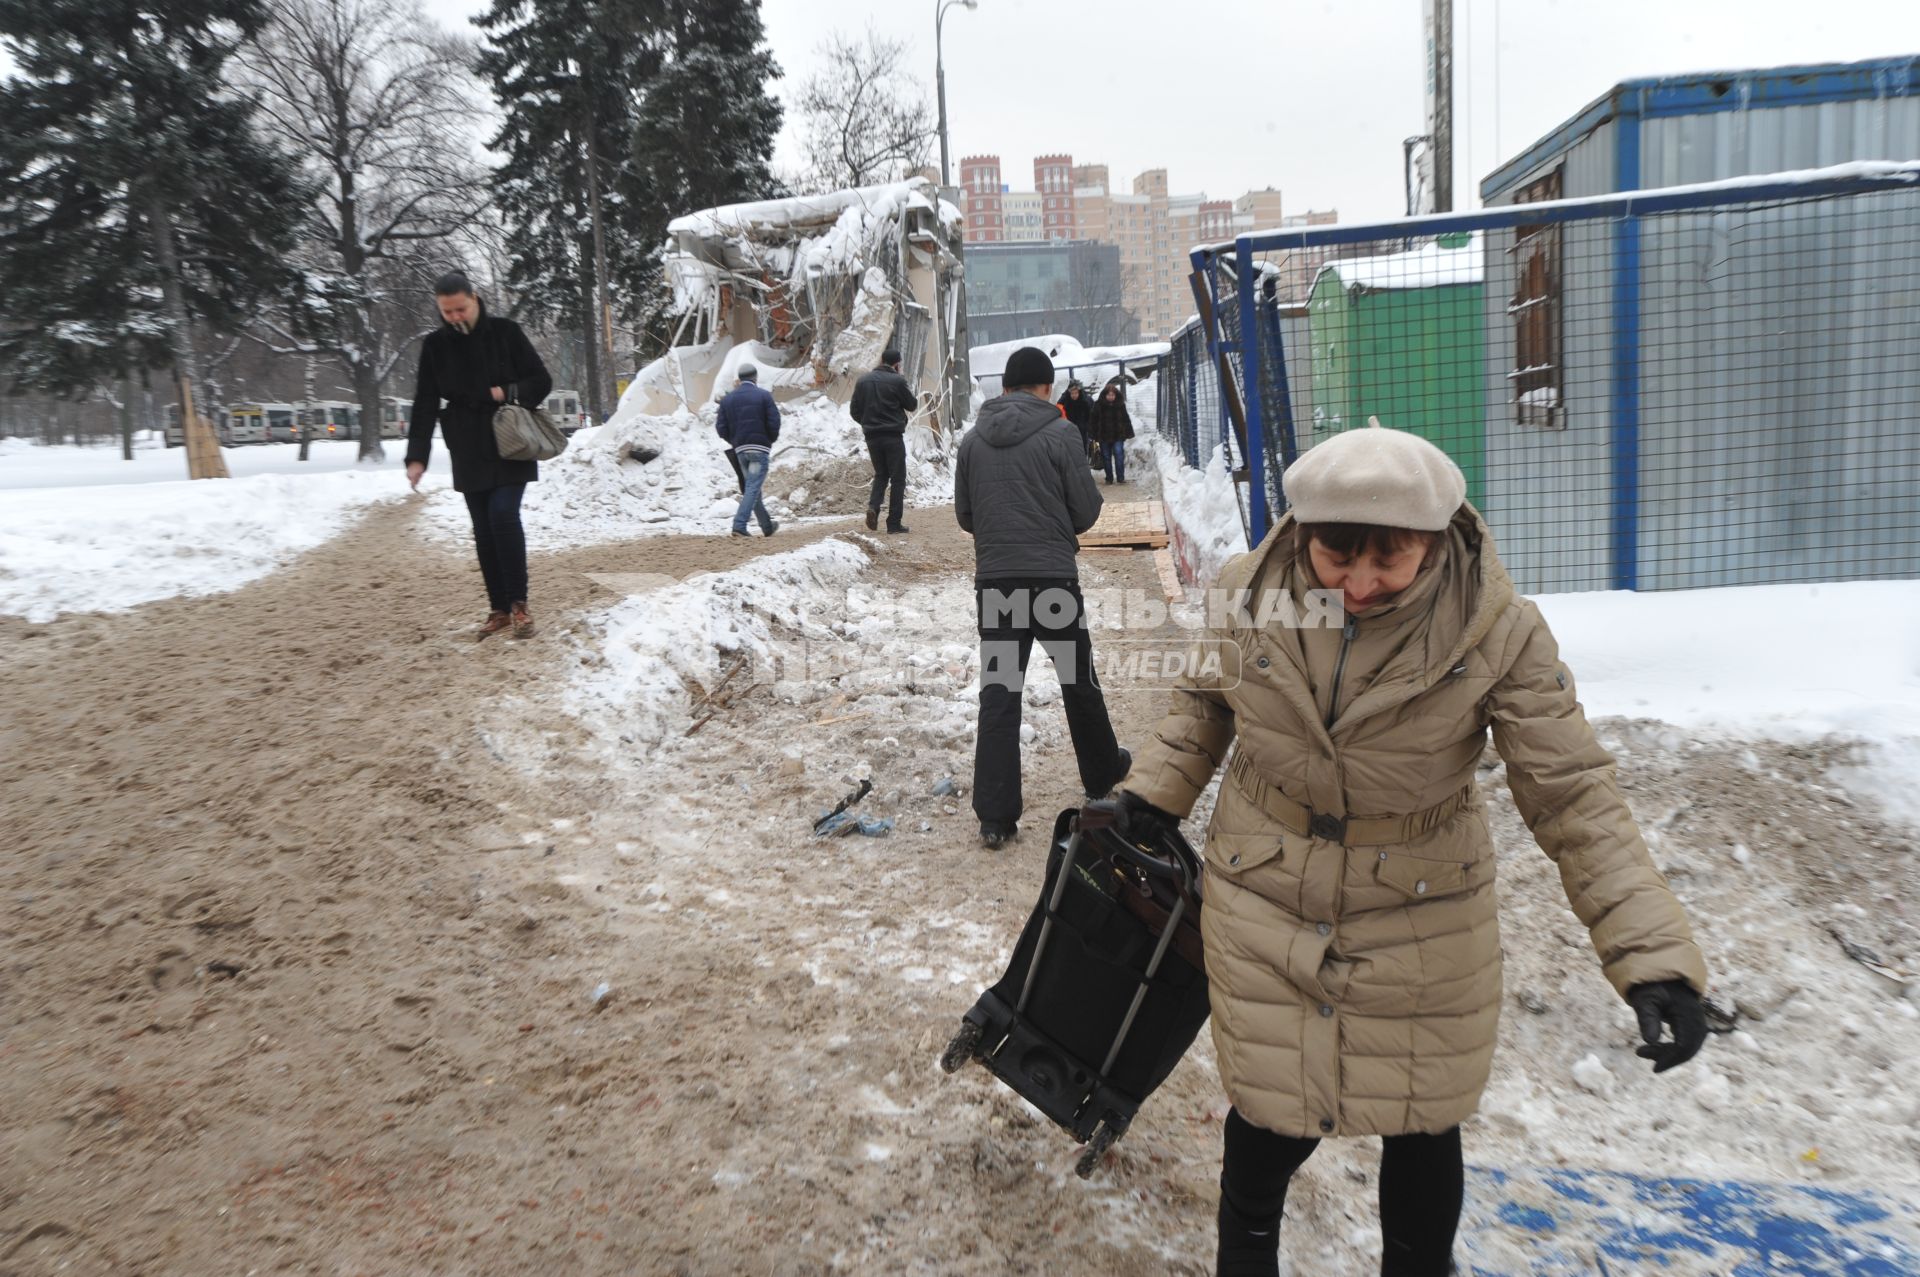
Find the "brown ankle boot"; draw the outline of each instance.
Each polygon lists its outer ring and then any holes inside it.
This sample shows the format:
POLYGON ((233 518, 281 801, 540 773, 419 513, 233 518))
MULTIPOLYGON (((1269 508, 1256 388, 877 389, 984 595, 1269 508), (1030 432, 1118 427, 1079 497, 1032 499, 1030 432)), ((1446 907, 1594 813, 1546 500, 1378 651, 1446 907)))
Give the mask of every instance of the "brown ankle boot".
POLYGON ((488 614, 486 621, 477 631, 475 637, 477 641, 482 640, 496 633, 509 628, 512 622, 509 613, 501 611, 493 611, 488 614))
POLYGON ((524 639, 532 637, 536 630, 526 604, 522 602, 513 604, 511 613, 512 637, 516 639, 524 639))

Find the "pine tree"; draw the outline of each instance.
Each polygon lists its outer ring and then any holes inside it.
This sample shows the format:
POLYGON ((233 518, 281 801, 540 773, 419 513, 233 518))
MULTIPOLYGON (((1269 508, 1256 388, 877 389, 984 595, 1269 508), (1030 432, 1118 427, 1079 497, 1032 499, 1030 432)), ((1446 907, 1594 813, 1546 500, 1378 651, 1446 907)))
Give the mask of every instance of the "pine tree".
POLYGON ((598 192, 610 295, 629 297, 646 278, 647 247, 635 236, 628 201, 617 197, 629 159, 634 107, 640 87, 659 60, 659 29, 664 6, 652 0, 494 0, 488 13, 474 21, 487 35, 477 68, 489 79, 505 119, 491 146, 505 157, 492 183, 496 201, 510 232, 513 251, 508 279, 528 319, 570 318, 587 336, 588 403, 604 418, 610 370, 603 370, 593 234, 594 194, 598 192))
POLYGON ((709 207, 776 196, 782 192, 771 171, 771 159, 784 108, 768 89, 782 73, 765 44, 759 0, 684 0, 667 21, 664 64, 647 84, 637 113, 624 198, 630 207, 638 236, 649 253, 641 294, 660 307, 661 253, 672 217, 709 207))
POLYGON ((189 433, 189 472, 198 477, 225 473, 209 433, 194 430, 195 324, 215 333, 236 331, 266 298, 285 289, 291 278, 287 256, 311 195, 286 159, 251 131, 253 104, 226 91, 226 69, 236 47, 261 26, 265 6, 254 0, 0 0, 0 35, 18 66, 0 92, 0 287, 11 322, 0 334, 0 355, 22 383, 68 393, 136 370, 171 365, 189 433))

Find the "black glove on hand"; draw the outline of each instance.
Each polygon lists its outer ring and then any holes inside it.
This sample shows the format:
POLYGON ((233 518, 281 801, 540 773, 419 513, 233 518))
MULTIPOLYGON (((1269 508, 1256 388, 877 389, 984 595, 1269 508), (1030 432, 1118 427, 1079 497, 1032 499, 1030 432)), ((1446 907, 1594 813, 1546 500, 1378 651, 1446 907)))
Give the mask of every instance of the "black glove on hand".
POLYGON ((1108 799, 1097 799, 1081 809, 1081 828, 1099 828, 1104 825, 1136 843, 1147 843, 1163 830, 1177 830, 1181 821, 1179 817, 1156 807, 1129 789, 1123 789, 1108 799))
POLYGON ((1637 1056, 1654 1061, 1654 1072, 1658 1074, 1689 1060, 1698 1052, 1708 1036, 1706 1017, 1699 997, 1685 981, 1669 980, 1636 985, 1629 990, 1627 999, 1635 1011, 1645 1045, 1636 1048, 1637 1056), (1661 1042, 1662 1021, 1671 1026, 1674 1041, 1661 1042))
POLYGON ((1122 789, 1116 797, 1121 818, 1120 829, 1123 834, 1141 840, 1150 838, 1163 831, 1171 831, 1177 828, 1179 821, 1177 817, 1153 805, 1132 791, 1122 789))

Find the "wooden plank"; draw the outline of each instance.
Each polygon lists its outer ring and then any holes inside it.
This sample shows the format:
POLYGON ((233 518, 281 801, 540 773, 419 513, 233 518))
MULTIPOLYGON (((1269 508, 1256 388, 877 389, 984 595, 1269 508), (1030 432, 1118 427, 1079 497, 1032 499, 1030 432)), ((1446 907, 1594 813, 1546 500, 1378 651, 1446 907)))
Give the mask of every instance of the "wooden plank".
POLYGON ((1083 547, 1113 545, 1141 548, 1158 548, 1167 544, 1168 538, 1163 505, 1158 501, 1111 503, 1103 507, 1100 517, 1093 528, 1078 539, 1083 547))
POLYGON ((1170 548, 1162 547, 1154 550, 1154 559, 1157 575, 1164 595, 1171 602, 1180 601, 1183 597, 1183 591, 1179 580, 1177 568, 1170 548))

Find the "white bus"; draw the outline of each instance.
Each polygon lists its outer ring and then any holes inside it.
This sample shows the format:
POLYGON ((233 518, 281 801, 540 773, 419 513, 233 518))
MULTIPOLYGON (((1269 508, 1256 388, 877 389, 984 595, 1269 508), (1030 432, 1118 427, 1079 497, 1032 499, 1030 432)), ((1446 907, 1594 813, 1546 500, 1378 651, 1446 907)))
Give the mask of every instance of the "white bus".
POLYGON ((358 423, 359 411, 357 406, 341 401, 311 401, 300 406, 297 413, 298 426, 314 440, 349 440, 358 438, 358 423))
POLYGON ((298 442, 297 410, 294 405, 288 403, 244 404, 247 409, 256 411, 263 423, 267 442, 298 442))
POLYGON ((264 406, 257 404, 234 404, 221 409, 219 415, 222 425, 221 433, 223 443, 229 446, 244 444, 263 444, 268 442, 267 421, 264 406))
POLYGON ((381 437, 388 439, 402 439, 407 437, 409 431, 412 400, 389 397, 382 400, 382 418, 381 437))
POLYGON ((565 434, 570 435, 587 424, 578 392, 573 390, 556 389, 543 401, 542 408, 565 434))
MULTIPOLYGON (((214 428, 218 443, 224 448, 267 442, 264 420, 257 405, 237 405, 215 409, 209 419, 214 428)), ((184 446, 184 435, 181 429, 178 403, 167 403, 164 410, 165 422, 163 433, 165 447, 184 446)))

